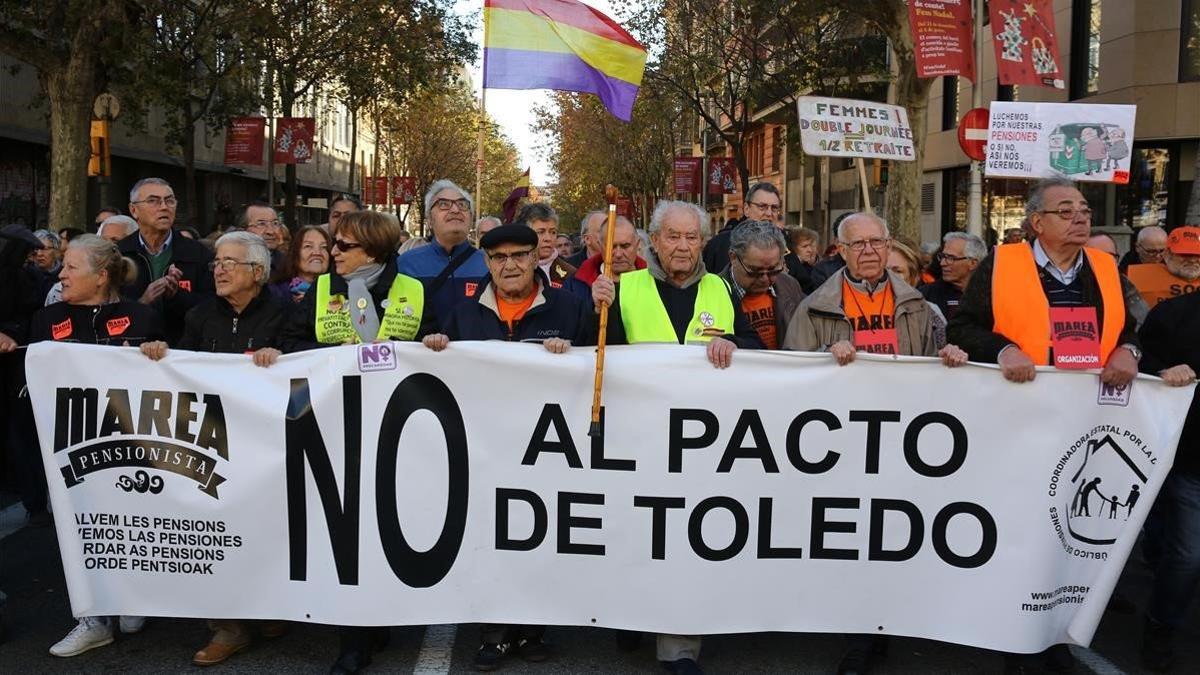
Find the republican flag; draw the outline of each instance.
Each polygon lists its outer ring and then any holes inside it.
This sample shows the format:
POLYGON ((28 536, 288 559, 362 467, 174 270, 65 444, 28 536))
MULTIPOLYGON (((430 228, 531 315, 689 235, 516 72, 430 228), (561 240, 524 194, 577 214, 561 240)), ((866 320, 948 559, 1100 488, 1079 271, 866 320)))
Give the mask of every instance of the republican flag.
POLYGON ((589 6, 575 0, 485 0, 483 87, 488 88, 511 89, 551 89, 594 93, 615 117, 629 122, 643 75, 647 55, 646 49, 612 19, 589 6))
POLYGON ((518 180, 514 188, 506 198, 503 203, 502 221, 505 223, 511 223, 516 214, 517 207, 521 199, 526 198, 529 193, 530 178, 529 177, 530 171, 528 167, 518 180))

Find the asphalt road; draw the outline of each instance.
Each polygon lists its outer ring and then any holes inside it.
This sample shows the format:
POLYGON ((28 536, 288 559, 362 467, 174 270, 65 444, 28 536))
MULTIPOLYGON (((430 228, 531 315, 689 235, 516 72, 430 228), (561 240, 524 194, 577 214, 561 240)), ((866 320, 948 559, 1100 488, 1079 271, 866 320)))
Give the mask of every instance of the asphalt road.
MULTIPOLYGON (((6 638, 0 645, 0 673, 153 673, 198 672, 190 663, 191 654, 206 643, 208 632, 200 620, 150 619, 141 634, 119 637, 115 644, 67 660, 48 656, 47 649, 73 626, 53 527, 19 529, 24 515, 18 506, 0 512, 0 587, 10 596, 4 614, 6 638)), ((704 643, 702 664, 708 673, 833 673, 845 643, 838 635, 768 633, 709 637, 704 643)), ((554 651, 550 661, 533 665, 514 659, 505 662, 501 672, 549 675, 563 673, 663 673, 655 660, 653 641, 648 635, 639 650, 628 654, 617 650, 612 631, 586 628, 550 628, 546 636, 554 651)), ((475 626, 394 627, 389 648, 379 654, 368 673, 469 673, 478 637, 475 626)), ((285 637, 257 643, 225 664, 209 669, 215 673, 325 673, 337 653, 336 632, 325 626, 293 624, 285 637)), ((888 655, 872 672, 887 675, 905 673, 1003 673, 1003 659, 998 653, 926 640, 893 638, 888 655)), ((1108 611, 1090 651, 1076 648, 1076 673, 1139 673, 1140 613, 1108 611)), ((1176 673, 1200 673, 1200 612, 1193 610, 1192 620, 1181 636, 1176 673)), ((1150 576, 1137 559, 1128 566, 1117 593, 1141 606, 1147 595, 1150 576)))

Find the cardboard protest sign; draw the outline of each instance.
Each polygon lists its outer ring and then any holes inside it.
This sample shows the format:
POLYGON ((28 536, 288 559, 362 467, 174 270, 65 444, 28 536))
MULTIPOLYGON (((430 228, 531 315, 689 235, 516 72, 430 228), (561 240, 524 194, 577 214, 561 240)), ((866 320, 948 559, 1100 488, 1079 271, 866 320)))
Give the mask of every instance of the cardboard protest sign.
POLYGON ((1078 181, 1128 183, 1136 110, 1135 105, 1114 105, 1057 103, 993 102, 991 106, 985 174, 990 177, 1033 178, 1064 176, 1078 181))
POLYGON ((820 156, 878 158, 913 162, 916 158, 912 133, 906 112, 902 107, 869 101, 804 96, 797 99, 802 144, 805 154, 820 156))

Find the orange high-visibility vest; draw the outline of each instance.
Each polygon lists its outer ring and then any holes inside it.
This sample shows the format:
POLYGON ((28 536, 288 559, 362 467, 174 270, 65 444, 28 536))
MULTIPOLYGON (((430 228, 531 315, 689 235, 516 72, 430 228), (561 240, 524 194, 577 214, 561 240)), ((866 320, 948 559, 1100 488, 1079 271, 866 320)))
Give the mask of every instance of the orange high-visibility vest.
MULTIPOLYGON (((993 331, 1011 340, 1038 365, 1049 365, 1051 344, 1050 305, 1042 286, 1031 245, 1023 243, 999 245, 995 252, 992 294, 994 324, 993 331)), ((1101 364, 1106 364, 1109 356, 1117 345, 1117 341, 1126 321, 1123 292, 1116 262, 1107 253, 1091 248, 1083 248, 1100 289, 1103 315, 1100 340, 1101 364)))

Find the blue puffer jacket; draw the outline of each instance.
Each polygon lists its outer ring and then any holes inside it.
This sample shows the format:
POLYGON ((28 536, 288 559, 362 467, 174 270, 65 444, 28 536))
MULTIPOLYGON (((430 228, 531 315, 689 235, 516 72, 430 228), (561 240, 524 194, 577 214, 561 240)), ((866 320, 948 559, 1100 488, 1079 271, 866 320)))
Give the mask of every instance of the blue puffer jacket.
POLYGON ((398 272, 420 280, 425 286, 425 312, 432 315, 439 324, 444 323, 451 315, 455 306, 476 296, 481 290, 488 275, 488 271, 482 252, 465 242, 456 246, 449 252, 435 241, 429 245, 409 251, 396 259, 398 272), (457 268, 441 287, 434 292, 430 292, 430 285, 458 255, 469 250, 473 252, 467 260, 457 268))

